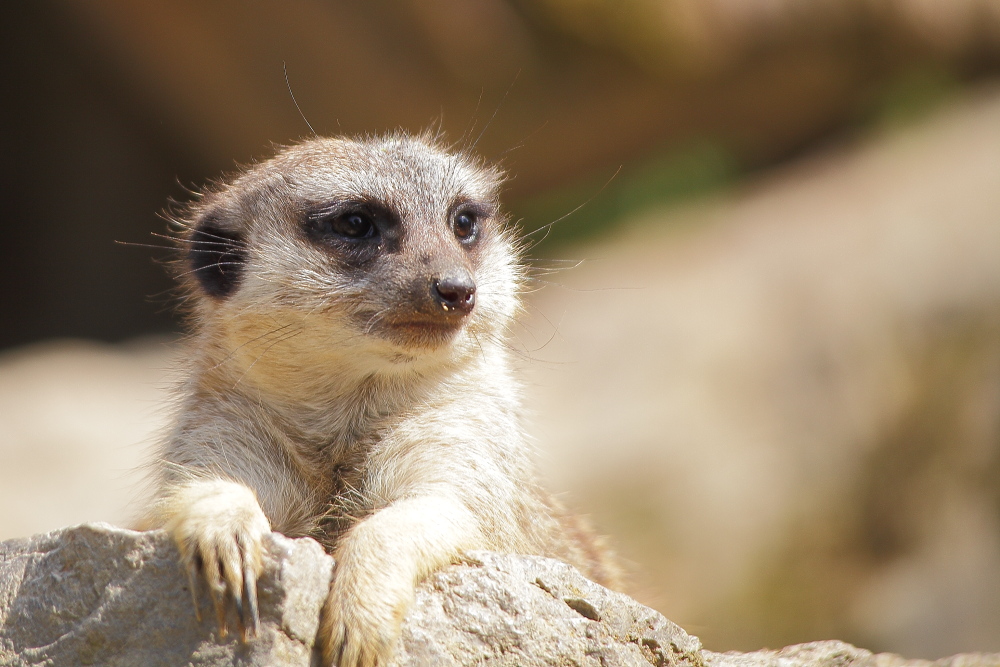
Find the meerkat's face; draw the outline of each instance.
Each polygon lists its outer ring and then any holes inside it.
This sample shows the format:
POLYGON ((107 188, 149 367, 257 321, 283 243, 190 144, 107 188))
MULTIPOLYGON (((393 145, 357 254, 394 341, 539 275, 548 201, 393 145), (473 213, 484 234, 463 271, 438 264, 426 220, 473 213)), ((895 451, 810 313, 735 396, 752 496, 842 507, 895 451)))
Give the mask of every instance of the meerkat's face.
POLYGON ((200 325, 212 329, 249 360, 270 344, 268 356, 286 363, 316 363, 325 356, 362 355, 396 364, 469 353, 500 334, 516 308, 519 273, 516 250, 497 203, 498 173, 461 155, 448 154, 425 140, 404 135, 366 140, 317 139, 293 147, 243 173, 226 186, 206 196, 187 222, 187 263, 200 325))

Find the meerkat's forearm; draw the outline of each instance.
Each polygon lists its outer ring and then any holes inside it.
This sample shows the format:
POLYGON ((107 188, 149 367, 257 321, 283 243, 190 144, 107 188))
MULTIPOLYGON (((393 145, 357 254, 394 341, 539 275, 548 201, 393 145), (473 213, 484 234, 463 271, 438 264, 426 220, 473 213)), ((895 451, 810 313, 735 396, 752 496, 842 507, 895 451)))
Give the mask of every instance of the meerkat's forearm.
POLYGON ((335 552, 336 572, 323 616, 322 634, 331 638, 324 648, 327 662, 351 665, 369 665, 392 648, 399 623, 412 602, 415 585, 429 573, 455 560, 463 551, 482 547, 482 537, 476 517, 456 498, 449 494, 409 497, 378 511, 352 528, 342 539, 335 552), (369 638, 367 643, 347 643, 346 639, 364 632, 369 638))
MULTIPOLYGON (((420 496, 404 499, 378 511, 361 521, 345 534, 335 552, 338 563, 357 573, 354 585, 367 580, 366 573, 374 573, 383 569, 377 563, 382 559, 395 564, 393 568, 400 578, 409 579, 411 584, 443 565, 453 561, 456 555, 463 551, 482 547, 483 541, 477 519, 462 502, 450 494, 420 496)), ((345 583, 343 590, 350 593, 351 587, 345 583)))

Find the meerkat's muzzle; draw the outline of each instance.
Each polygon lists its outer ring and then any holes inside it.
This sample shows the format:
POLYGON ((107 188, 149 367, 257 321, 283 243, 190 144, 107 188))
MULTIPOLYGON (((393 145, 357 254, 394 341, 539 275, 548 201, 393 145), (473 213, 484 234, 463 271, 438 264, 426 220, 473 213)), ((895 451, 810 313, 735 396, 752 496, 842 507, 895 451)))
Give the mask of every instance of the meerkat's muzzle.
POLYGON ((400 303, 393 317, 385 319, 387 333, 404 346, 435 347, 446 344, 462 327, 476 305, 476 285, 471 273, 462 269, 432 273, 430 276, 413 282, 406 299, 400 303))

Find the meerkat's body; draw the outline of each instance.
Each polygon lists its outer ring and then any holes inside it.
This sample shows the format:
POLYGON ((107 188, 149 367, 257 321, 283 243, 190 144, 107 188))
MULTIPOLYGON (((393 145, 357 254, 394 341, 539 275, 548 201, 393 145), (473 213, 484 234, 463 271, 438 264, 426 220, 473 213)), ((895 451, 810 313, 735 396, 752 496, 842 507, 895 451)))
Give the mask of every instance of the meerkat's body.
POLYGON ((256 587, 262 538, 270 531, 318 537, 336 557, 336 572, 322 620, 321 640, 326 662, 348 666, 380 664, 390 655, 417 581, 471 548, 548 555, 569 561, 600 582, 614 576, 602 554, 537 485, 520 419, 519 394, 505 340, 523 280, 515 242, 497 205, 498 173, 462 155, 447 154, 428 139, 396 135, 362 140, 317 139, 288 148, 205 196, 182 222, 193 327, 189 372, 179 416, 156 465, 158 491, 143 524, 171 531, 191 572, 207 580, 224 628, 225 599, 230 595, 249 628, 256 625, 256 587))

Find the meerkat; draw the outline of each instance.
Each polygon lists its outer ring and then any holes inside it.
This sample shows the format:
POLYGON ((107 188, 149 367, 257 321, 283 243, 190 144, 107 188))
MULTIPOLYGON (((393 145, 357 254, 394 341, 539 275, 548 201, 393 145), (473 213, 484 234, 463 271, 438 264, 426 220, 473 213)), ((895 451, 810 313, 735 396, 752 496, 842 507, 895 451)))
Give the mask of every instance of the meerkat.
POLYGON ((615 585, 617 571, 611 558, 586 528, 560 508, 537 482, 523 420, 508 334, 525 280, 517 237, 498 204, 502 172, 464 153, 449 153, 433 137, 398 134, 364 138, 316 138, 287 148, 209 190, 177 219, 183 248, 182 272, 192 331, 178 416, 154 463, 155 494, 140 523, 146 528, 165 528, 174 538, 193 583, 206 582, 224 635, 228 608, 235 606, 245 638, 258 630, 256 582, 261 572, 263 542, 270 531, 317 538, 335 558, 335 570, 317 637, 326 664, 347 667, 379 665, 390 659, 417 582, 472 549, 551 556, 569 562, 600 583, 615 585))

